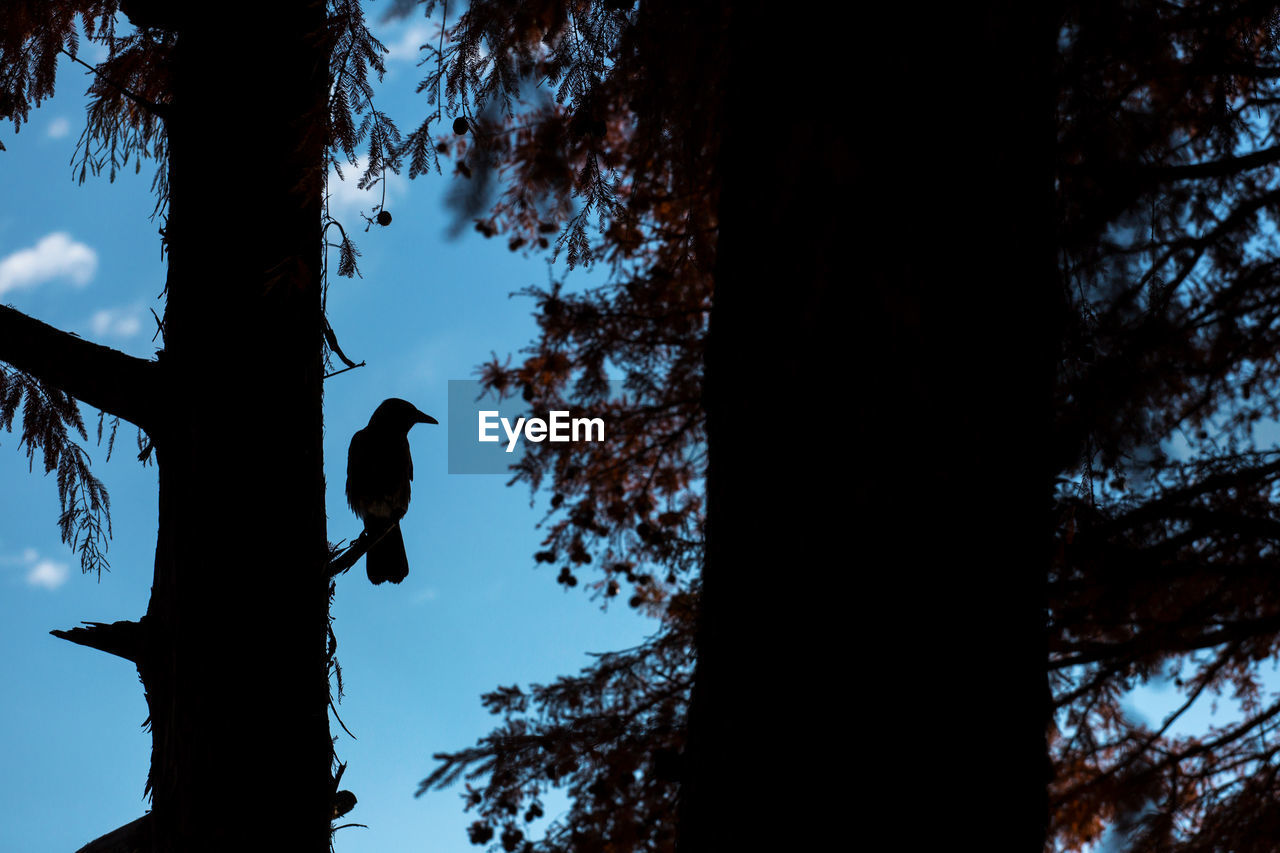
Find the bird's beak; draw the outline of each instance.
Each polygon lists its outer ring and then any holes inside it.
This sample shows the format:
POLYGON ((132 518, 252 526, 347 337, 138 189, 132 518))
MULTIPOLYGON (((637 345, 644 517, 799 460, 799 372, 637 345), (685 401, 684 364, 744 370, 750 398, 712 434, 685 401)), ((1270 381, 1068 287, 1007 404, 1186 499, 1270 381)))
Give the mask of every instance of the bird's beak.
POLYGON ((418 410, 417 416, 414 422, 417 423, 421 423, 438 424, 438 421, 434 418, 418 410))

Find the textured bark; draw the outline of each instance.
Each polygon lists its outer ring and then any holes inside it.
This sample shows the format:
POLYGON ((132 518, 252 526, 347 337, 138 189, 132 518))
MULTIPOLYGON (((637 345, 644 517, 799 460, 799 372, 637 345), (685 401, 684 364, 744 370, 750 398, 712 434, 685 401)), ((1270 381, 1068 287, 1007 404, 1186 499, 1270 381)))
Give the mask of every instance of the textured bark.
POLYGON ((159 526, 152 597, 143 620, 54 632, 63 638, 135 660, 146 691, 153 737, 151 813, 88 844, 87 850, 175 853, 281 850, 328 853, 333 809, 326 650, 329 582, 322 449, 321 219, 329 52, 323 0, 293 0, 267 5, 236 0, 207 7, 136 2, 124 5, 142 21, 178 31, 172 70, 171 103, 165 106, 170 189, 165 228, 169 264, 162 358, 148 362, 90 343, 0 306, 0 358, 89 404, 143 426, 153 439, 159 471, 159 526))
POLYGON ((876 829, 906 847, 937 848, 971 837, 1002 850, 1038 850, 1044 844, 1046 687, 1043 606, 1048 554, 1047 508, 1053 474, 1047 461, 1059 302, 1053 250, 1053 13, 1036 4, 913 4, 817 14, 815 30, 778 41, 776 6, 739 2, 734 6, 723 159, 717 278, 708 357, 706 401, 709 417, 708 544, 680 842, 682 852, 761 848, 813 849, 876 829), (774 63, 760 70, 763 44, 774 63))
POLYGON ((174 61, 173 106, 168 123, 171 191, 166 228, 169 264, 166 311, 164 421, 154 432, 159 470, 159 526, 154 583, 147 613, 150 647, 139 667, 147 693, 152 725, 153 849, 159 851, 290 850, 323 852, 328 850, 330 744, 327 713, 326 640, 328 589, 322 460, 320 263, 323 133, 327 71, 323 3, 296 0, 269 6, 247 3, 220 4, 217 16, 182 22, 174 61))

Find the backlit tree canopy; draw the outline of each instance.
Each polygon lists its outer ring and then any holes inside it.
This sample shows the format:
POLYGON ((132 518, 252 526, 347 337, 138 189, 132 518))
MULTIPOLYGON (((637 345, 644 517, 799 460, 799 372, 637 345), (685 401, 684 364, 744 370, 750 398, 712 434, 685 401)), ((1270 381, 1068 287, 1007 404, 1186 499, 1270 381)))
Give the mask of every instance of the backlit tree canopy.
POLYGON ((1071 310, 1058 381, 1056 462, 1063 475, 1054 506, 1057 534, 1050 588, 1050 670, 1054 698, 1052 828, 1057 844, 1072 850, 1097 839, 1106 824, 1130 829, 1134 850, 1273 850, 1277 818, 1276 699, 1263 688, 1263 671, 1280 646, 1280 588, 1277 584, 1280 478, 1276 420, 1280 412, 1280 234, 1280 53, 1276 41, 1279 7, 1267 3, 1069 4, 1059 33, 1058 190, 1062 285, 1071 310), (1148 725, 1124 711, 1129 689, 1155 679, 1172 679, 1179 710, 1148 725), (1219 694, 1235 699, 1242 714, 1198 736, 1176 733, 1180 716, 1196 701, 1219 694))
MULTIPOLYGON (((583 574, 593 597, 644 609, 660 619, 655 637, 636 649, 603 656, 589 670, 526 693, 515 687, 498 689, 484 701, 505 723, 473 748, 446 755, 421 790, 481 774, 487 782, 470 790, 466 806, 478 812, 471 840, 513 850, 525 842, 523 825, 542 813, 542 797, 551 786, 568 787, 573 808, 539 843, 539 849, 587 849, 607 841, 619 850, 671 850, 675 840, 676 796, 693 664, 692 650, 704 520, 702 486, 706 463, 702 381, 707 314, 711 307, 717 212, 716 166, 725 14, 719 4, 560 3, 483 2, 470 4, 438 42, 424 45, 422 92, 437 109, 405 140, 404 153, 413 176, 448 162, 476 187, 458 206, 487 237, 501 233, 512 251, 550 251, 568 266, 604 267, 605 283, 576 291, 558 283, 524 291, 534 302, 540 334, 517 363, 496 357, 480 371, 483 382, 498 395, 520 394, 534 412, 566 408, 606 416, 622 444, 536 445, 527 452, 516 478, 551 492, 547 534, 535 561, 556 568, 555 580, 572 588, 583 574), (611 398, 607 379, 622 378, 625 392, 611 398)), ((427 3, 418 12, 442 14, 439 4, 427 3)))

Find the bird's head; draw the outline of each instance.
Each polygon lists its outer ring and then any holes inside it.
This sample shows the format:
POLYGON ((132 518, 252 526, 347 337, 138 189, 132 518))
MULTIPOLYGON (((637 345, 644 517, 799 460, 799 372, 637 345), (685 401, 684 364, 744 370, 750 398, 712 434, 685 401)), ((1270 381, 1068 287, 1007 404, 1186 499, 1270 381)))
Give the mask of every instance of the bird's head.
POLYGON ((438 424, 437 420, 419 410, 408 401, 398 398, 389 398, 381 403, 374 412, 369 422, 369 426, 393 430, 402 430, 406 433, 414 424, 421 423, 438 424))

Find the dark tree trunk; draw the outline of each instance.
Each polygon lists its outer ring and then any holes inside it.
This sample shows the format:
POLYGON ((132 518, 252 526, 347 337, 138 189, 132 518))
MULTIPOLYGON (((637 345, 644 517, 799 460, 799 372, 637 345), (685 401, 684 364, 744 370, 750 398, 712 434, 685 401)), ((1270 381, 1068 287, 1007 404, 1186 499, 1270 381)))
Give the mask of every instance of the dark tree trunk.
POLYGON ((279 4, 225 3, 183 13, 173 68, 173 108, 167 125, 170 150, 163 414, 153 433, 159 468, 159 528, 154 583, 146 620, 149 643, 139 665, 151 710, 154 851, 296 850, 322 853, 328 849, 330 740, 327 713, 326 639, 328 579, 322 460, 320 264, 324 125, 328 70, 324 3, 295 0, 279 4))
POLYGON ((812 29, 780 35, 775 4, 734 4, 721 178, 720 243, 705 392, 709 418, 708 544, 680 841, 682 851, 802 848, 887 833, 905 847, 940 847, 965 837, 999 850, 1034 851, 1044 846, 1046 688, 1043 616, 1051 472, 1047 460, 1059 306, 1053 247, 1053 14, 1038 4, 898 4, 885 11, 813 12, 812 29))

